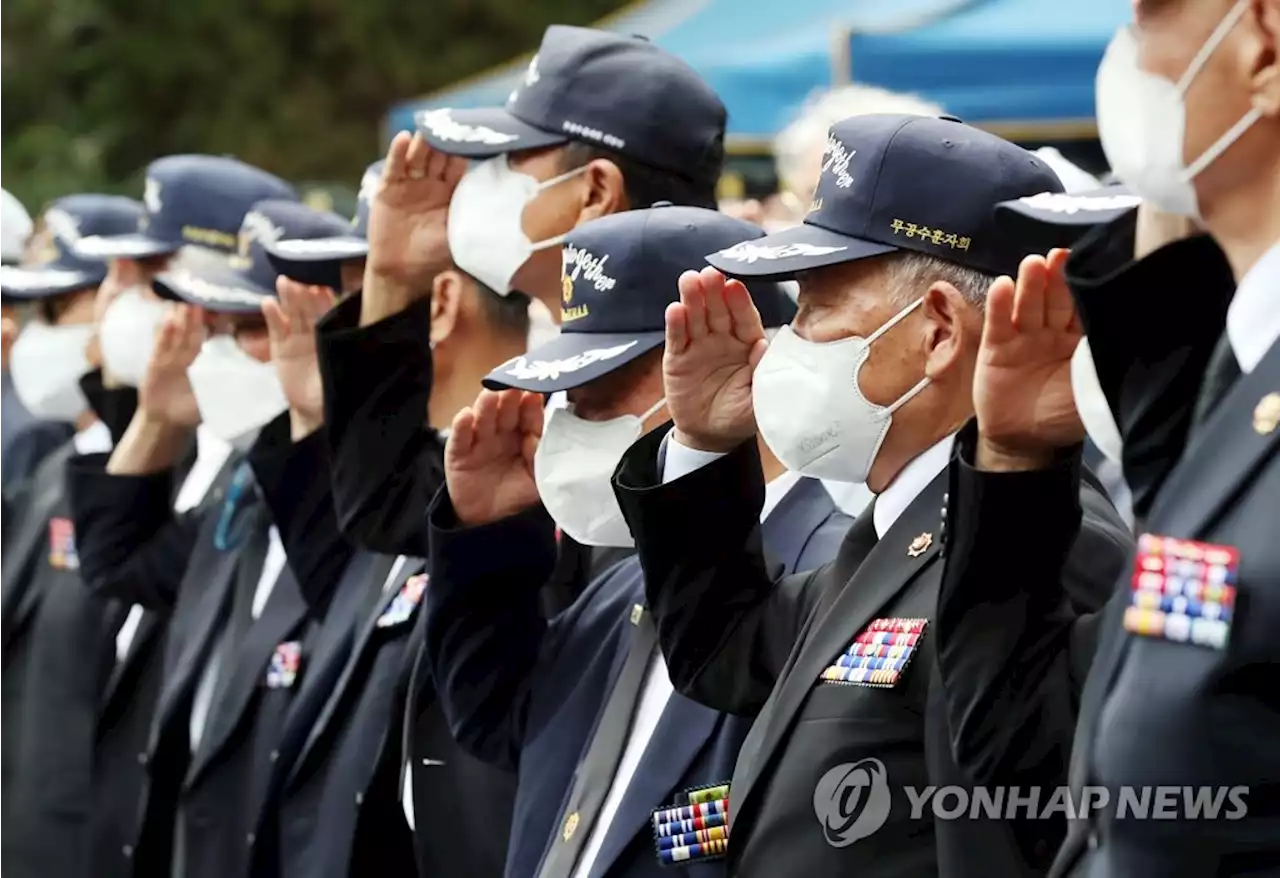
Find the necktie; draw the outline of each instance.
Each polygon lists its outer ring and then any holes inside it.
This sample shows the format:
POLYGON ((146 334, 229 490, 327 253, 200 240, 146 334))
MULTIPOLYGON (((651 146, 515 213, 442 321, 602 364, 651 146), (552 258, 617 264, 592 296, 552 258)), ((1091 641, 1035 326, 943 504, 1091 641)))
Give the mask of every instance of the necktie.
POLYGON ((1204 378, 1193 410, 1192 429, 1195 430, 1203 425, 1242 373, 1225 330, 1217 343, 1206 368, 1204 378))
POLYGON ((633 628, 631 648, 583 759, 579 763, 568 801, 538 878, 567 878, 572 872, 607 794, 623 751, 644 680, 656 647, 656 633, 649 613, 645 610, 633 628))

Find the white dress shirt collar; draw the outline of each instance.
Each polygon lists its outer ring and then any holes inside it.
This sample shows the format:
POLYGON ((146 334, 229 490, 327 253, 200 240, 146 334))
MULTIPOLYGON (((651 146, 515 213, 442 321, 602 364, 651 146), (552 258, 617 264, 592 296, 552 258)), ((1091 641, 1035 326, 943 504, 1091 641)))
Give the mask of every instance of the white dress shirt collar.
POLYGON ((113 443, 109 428, 103 421, 96 420, 86 428, 76 433, 73 438, 73 446, 78 454, 106 453, 112 450, 113 443))
POLYGON ((1243 373, 1247 374, 1253 371, 1280 337, 1280 241, 1270 247, 1240 281, 1227 313, 1227 332, 1230 343, 1243 373))
POLYGON ((878 538, 882 539, 895 522, 934 478, 948 466, 952 452, 955 434, 951 434, 909 462, 887 488, 877 496, 873 510, 873 524, 878 538))
POLYGON ((801 474, 785 469, 782 474, 767 483, 765 490, 765 498, 760 517, 761 523, 765 522, 785 497, 799 482, 801 478, 801 474))

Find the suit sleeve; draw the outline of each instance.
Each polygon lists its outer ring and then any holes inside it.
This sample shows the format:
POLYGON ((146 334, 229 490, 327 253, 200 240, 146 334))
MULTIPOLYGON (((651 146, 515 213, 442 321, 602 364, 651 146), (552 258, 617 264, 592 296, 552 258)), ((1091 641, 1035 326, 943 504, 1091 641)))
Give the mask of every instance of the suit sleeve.
POLYGON ((1097 612, 1113 594, 1123 594, 1118 584, 1133 542, 1119 517, 1094 487, 1081 488, 1079 454, 1067 455, 1050 469, 1019 473, 995 473, 976 470, 972 464, 976 432, 973 422, 957 438, 957 455, 951 464, 944 569, 937 610, 939 668, 943 684, 955 759, 978 785, 1038 785, 1048 788, 1065 783, 1081 690, 1096 648, 1101 614, 1097 612))
POLYGON ((172 507, 174 476, 173 470, 142 476, 107 475, 105 469, 109 454, 73 457, 67 466, 67 485, 81 564, 80 573, 87 587, 97 596, 141 604, 147 609, 166 610, 173 606, 202 522, 202 515, 197 513, 175 514, 172 507))
POLYGON ((1194 405, 1208 360, 1225 326, 1226 311, 1236 287, 1230 266, 1219 247, 1206 235, 1171 243, 1137 262, 1133 261, 1134 219, 1131 215, 1090 233, 1074 250, 1066 272, 1088 337, 1100 384, 1106 394, 1124 443, 1122 465, 1137 521, 1144 519, 1162 484, 1179 459, 1188 439, 1194 405), (1178 306, 1170 307, 1171 296, 1177 296, 1178 306))
POLYGON ((265 427, 249 454, 249 462, 281 538, 289 565, 314 618, 322 620, 333 592, 353 554, 353 548, 340 533, 334 508, 323 427, 295 444, 291 439, 288 413, 265 427))
POLYGON ((755 441, 664 485, 658 470, 659 449, 666 430, 658 429, 641 438, 626 452, 615 474, 615 491, 634 538, 645 576, 646 594, 673 685, 684 695, 716 710, 754 717, 766 701, 800 631, 818 597, 817 572, 780 578, 780 567, 766 563, 758 520, 764 501, 764 481, 755 441))
POLYGON ((131 421, 137 408, 138 394, 136 388, 127 387, 109 388, 104 385, 102 372, 99 368, 81 377, 79 384, 93 411, 107 427, 111 435, 113 445, 121 440, 131 421))
POLYGON ((22 428, 11 440, 0 461, 0 481, 5 491, 16 492, 31 478, 40 464, 46 457, 72 438, 75 429, 64 422, 33 421, 22 428))
POLYGON ((543 618, 539 601, 540 589, 554 569, 556 554, 553 522, 540 507, 485 526, 466 528, 459 526, 447 490, 441 490, 429 511, 430 575, 426 596, 426 633, 424 649, 442 709, 457 743, 480 760, 499 768, 515 769, 522 745, 532 674, 543 651, 551 649, 560 629, 543 618))
POLYGON ((429 344, 430 304, 420 301, 402 312, 368 327, 359 327, 360 300, 357 295, 341 303, 318 326, 318 354, 324 390, 327 438, 338 525, 353 543, 379 553, 425 556, 427 551, 426 509, 443 481, 443 443, 426 422, 432 385, 432 362, 429 344))

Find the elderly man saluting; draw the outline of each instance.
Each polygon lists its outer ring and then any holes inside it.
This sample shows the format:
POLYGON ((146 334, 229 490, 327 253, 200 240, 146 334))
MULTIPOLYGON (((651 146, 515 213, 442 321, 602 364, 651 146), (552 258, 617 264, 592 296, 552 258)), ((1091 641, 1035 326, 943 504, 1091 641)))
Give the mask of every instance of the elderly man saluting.
MULTIPOLYGON (((993 226, 993 206, 1012 195, 1062 190, 1045 163, 1018 147, 952 119, 870 114, 833 125, 815 198, 803 225, 707 257, 714 267, 739 277, 796 278, 800 284, 799 312, 792 325, 768 343, 744 286, 711 269, 681 277, 681 301, 668 308, 664 378, 674 430, 650 432, 627 451, 614 477, 619 499, 636 541, 664 656, 677 691, 719 710, 757 717, 739 755, 730 791, 729 873, 738 875, 1016 876, 1046 866, 1055 842, 1036 822, 970 816, 936 821, 932 803, 912 808, 927 786, 965 783, 953 759, 932 631, 940 577, 941 515, 953 437, 972 417, 972 383, 986 291, 996 276, 1014 273, 1026 252, 993 226), (762 555, 757 519, 765 491, 754 437, 757 431, 785 466, 806 475, 866 483, 878 496, 851 528, 834 562, 812 574, 779 578, 762 555)), ((1125 527, 1100 491, 1085 483, 1079 496, 1084 513, 1067 594, 1084 607, 1101 605, 1124 558, 1125 527)), ((992 673, 980 637, 964 645, 971 675, 992 673)))

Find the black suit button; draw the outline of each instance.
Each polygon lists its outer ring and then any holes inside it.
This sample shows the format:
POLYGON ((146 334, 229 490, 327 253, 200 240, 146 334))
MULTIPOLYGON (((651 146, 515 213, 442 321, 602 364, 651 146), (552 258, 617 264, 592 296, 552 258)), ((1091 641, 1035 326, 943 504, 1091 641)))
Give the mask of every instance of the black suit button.
POLYGON ((256 841, 256 837, 254 833, 249 833, 246 837, 246 844, 248 847, 252 847, 256 841))
POLYGON ((1096 831, 1091 831, 1088 840, 1088 848, 1091 850, 1097 850, 1099 843, 1096 831))
POLYGON ((273 750, 269 755, 270 761, 274 763, 278 761, 280 754, 278 750, 273 750))
POLYGON ((363 800, 363 793, 358 791, 355 795, 355 803, 357 808, 362 806, 363 800))
POLYGON ((132 845, 127 844, 123 846, 122 851, 123 856, 127 859, 131 859, 134 853, 134 849, 132 845))
POLYGON ((148 754, 144 751, 137 754, 137 760, 138 764, 145 767, 148 764, 149 760, 148 754))

